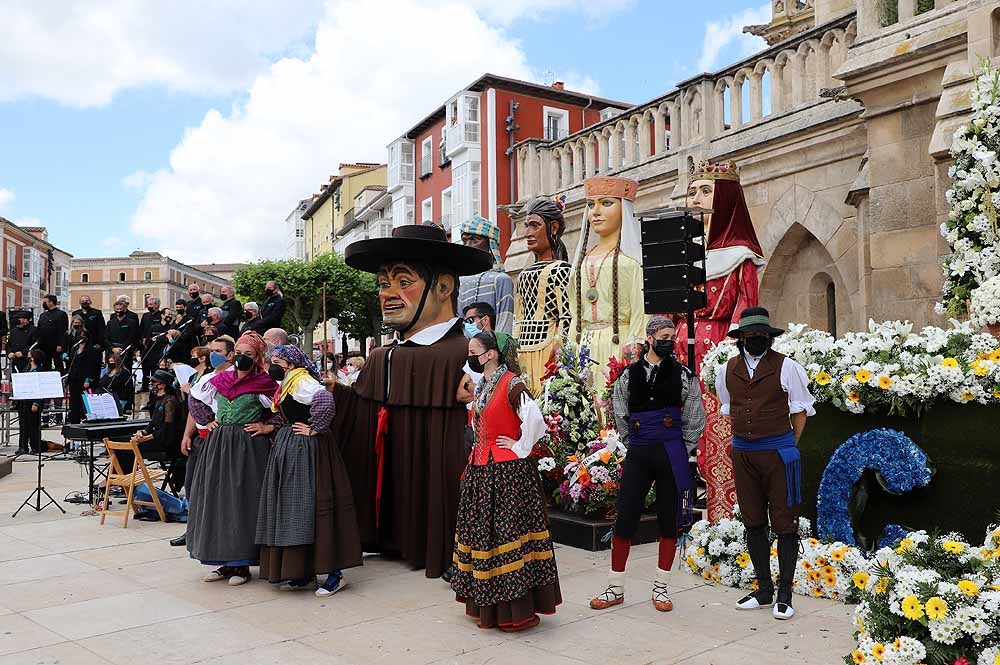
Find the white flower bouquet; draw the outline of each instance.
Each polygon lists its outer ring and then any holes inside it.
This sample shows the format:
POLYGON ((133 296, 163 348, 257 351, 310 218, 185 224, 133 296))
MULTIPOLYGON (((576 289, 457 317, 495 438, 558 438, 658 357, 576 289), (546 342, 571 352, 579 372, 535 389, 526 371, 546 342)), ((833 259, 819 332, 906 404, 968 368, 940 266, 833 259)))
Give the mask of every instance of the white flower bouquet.
POLYGON ((971 292, 971 303, 970 322, 975 326, 982 328, 1000 323, 1000 276, 995 276, 986 281, 971 292))

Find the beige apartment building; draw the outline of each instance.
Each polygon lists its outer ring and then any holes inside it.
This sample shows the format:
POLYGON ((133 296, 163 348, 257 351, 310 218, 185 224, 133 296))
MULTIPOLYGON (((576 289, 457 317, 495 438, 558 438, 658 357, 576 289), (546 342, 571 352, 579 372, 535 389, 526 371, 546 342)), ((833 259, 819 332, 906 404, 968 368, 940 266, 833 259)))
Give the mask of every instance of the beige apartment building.
POLYGON ((181 262, 156 252, 134 251, 126 257, 74 258, 71 262, 68 310, 77 309, 80 296, 90 295, 94 306, 109 313, 115 300, 120 295, 129 296, 132 310, 143 312, 145 298, 150 296, 159 297, 163 306, 172 306, 178 298, 188 299, 188 286, 196 282, 203 293, 219 294, 222 287, 231 284, 230 280, 181 262))

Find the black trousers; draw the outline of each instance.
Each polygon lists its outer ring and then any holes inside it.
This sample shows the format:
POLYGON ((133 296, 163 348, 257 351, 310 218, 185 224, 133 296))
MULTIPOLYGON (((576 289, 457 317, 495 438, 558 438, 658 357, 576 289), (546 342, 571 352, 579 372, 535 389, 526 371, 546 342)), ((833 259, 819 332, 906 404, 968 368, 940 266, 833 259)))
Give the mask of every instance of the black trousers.
POLYGON ((660 536, 664 538, 677 538, 677 517, 676 484, 667 452, 663 445, 631 445, 628 450, 627 456, 623 463, 619 492, 617 500, 617 516, 614 529, 615 535, 631 539, 637 530, 644 507, 645 500, 654 482, 656 483, 656 507, 660 536))
POLYGON ((85 412, 82 395, 83 396, 84 387, 82 383, 69 383, 68 385, 70 400, 67 418, 68 422, 74 424, 80 423, 85 412))
POLYGON ((19 423, 19 450, 29 450, 33 453, 38 453, 42 446, 41 439, 41 407, 36 412, 32 412, 32 406, 33 402, 29 400, 18 400, 17 407, 19 423))

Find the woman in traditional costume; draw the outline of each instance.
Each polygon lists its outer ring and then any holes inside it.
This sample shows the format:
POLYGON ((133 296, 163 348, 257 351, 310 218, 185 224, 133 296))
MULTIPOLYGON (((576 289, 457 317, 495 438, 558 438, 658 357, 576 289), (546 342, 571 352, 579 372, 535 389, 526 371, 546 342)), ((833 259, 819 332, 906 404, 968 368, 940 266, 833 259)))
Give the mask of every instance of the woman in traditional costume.
POLYGON ((531 628, 539 623, 538 614, 553 614, 562 597, 540 480, 534 460, 528 457, 534 445, 547 430, 542 415, 517 373, 515 342, 509 336, 487 332, 478 334, 469 341, 469 365, 484 376, 476 389, 474 405, 475 444, 463 479, 458 513, 454 561, 458 569, 451 582, 457 600, 466 605, 466 614, 477 619, 479 627, 512 632, 531 628))
POLYGON ((204 564, 217 567, 205 576, 205 582, 226 580, 234 587, 250 580, 249 567, 258 563, 259 551, 255 538, 261 490, 269 455, 269 438, 263 435, 269 427, 262 420, 270 416, 271 396, 279 386, 265 372, 266 344, 258 333, 250 332, 240 337, 235 346, 232 367, 197 385, 192 397, 217 408, 214 419, 206 424, 209 434, 200 447, 192 483, 197 489, 190 498, 187 544, 190 555, 204 564))
MULTIPOLYGON (((730 330, 738 325, 740 313, 746 308, 758 306, 758 271, 766 264, 753 226, 739 180, 739 172, 734 163, 711 164, 705 161, 700 163, 692 174, 686 202, 688 207, 711 212, 705 215, 707 248, 706 257, 706 307, 695 312, 695 372, 700 376, 701 363, 706 353, 726 338, 730 330)), ((731 515, 737 497, 729 452, 732 438, 729 421, 719 416, 719 401, 710 391, 702 390, 708 420, 699 448, 699 464, 707 484, 707 518, 713 522, 731 515)), ((687 363, 687 342, 689 335, 686 319, 680 318, 675 345, 679 362, 687 363)))
POLYGON ((281 381, 271 407, 274 416, 265 427, 270 432, 277 431, 265 474, 257 521, 257 542, 260 546, 260 576, 280 585, 282 590, 312 589, 317 574, 327 574, 326 582, 315 592, 317 596, 329 596, 343 588, 341 569, 362 565, 362 554, 351 486, 338 447, 330 429, 335 410, 333 395, 325 389, 315 365, 296 346, 282 345, 272 350, 270 378, 281 381))
POLYGON ((597 177, 584 181, 586 204, 580 238, 574 260, 570 287, 572 312, 571 337, 576 343, 588 347, 590 359, 596 363, 596 371, 591 372, 593 385, 599 385, 595 379, 603 375, 612 356, 621 359, 645 340, 645 316, 644 311, 640 232, 639 226, 634 217, 633 205, 638 186, 637 181, 621 178, 597 177))
POLYGON ((539 196, 527 204, 525 222, 525 238, 528 250, 534 254, 535 262, 518 274, 515 298, 515 337, 519 344, 518 361, 532 394, 537 396, 542 393, 541 377, 546 373, 546 366, 559 342, 567 338, 572 318, 569 296, 569 284, 572 268, 568 261, 567 250, 561 239, 565 226, 562 202, 539 196))

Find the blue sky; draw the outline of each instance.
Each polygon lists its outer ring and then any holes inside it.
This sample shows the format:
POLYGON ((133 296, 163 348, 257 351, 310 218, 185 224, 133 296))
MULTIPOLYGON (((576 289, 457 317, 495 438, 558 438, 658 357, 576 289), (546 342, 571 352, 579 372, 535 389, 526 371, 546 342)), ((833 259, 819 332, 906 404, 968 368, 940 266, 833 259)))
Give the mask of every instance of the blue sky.
POLYGON ((282 220, 298 199, 314 192, 341 161, 385 160, 385 145, 453 92, 485 71, 548 82, 556 78, 611 98, 638 103, 662 93, 700 70, 719 68, 759 48, 761 43, 739 33, 743 23, 766 21, 767 3, 734 0, 709 4, 651 0, 509 0, 505 2, 430 0, 386 0, 391 12, 359 0, 288 0, 288 13, 277 15, 270 4, 226 0, 205 4, 184 0, 165 6, 107 0, 102 20, 93 19, 89 2, 65 0, 74 8, 56 13, 31 6, 0 7, 0 23, 29 26, 0 50, 0 215, 17 222, 47 225, 53 243, 79 257, 123 254, 138 248, 165 251, 183 261, 242 260, 282 254, 282 220), (64 43, 58 54, 37 44, 64 43))

